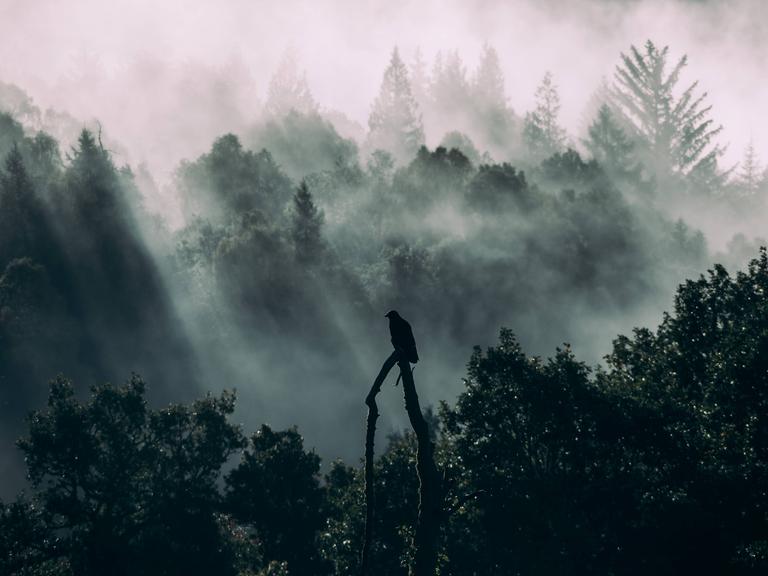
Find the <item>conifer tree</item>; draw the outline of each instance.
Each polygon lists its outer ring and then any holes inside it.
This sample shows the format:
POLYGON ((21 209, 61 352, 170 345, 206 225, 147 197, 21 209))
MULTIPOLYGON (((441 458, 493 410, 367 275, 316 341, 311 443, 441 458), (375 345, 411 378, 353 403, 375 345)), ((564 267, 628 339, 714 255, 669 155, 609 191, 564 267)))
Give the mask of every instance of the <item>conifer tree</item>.
POLYGON ((265 108, 268 113, 274 116, 284 116, 293 110, 303 114, 317 113, 318 106, 312 95, 307 82, 305 73, 299 71, 297 56, 293 50, 289 50, 283 55, 278 69, 271 79, 268 90, 268 97, 265 108))
POLYGON ((41 224, 35 221, 40 219, 34 196, 34 191, 22 158, 22 154, 18 146, 14 146, 9 153, 5 161, 4 170, 0 171, 0 270, 4 267, 11 258, 18 258, 35 255, 31 253, 35 226, 41 224))
POLYGON ((477 117, 475 123, 481 132, 480 137, 484 144, 489 145, 495 154, 503 154, 509 147, 514 136, 515 120, 514 113, 508 105, 505 89, 505 81, 497 51, 487 43, 483 48, 483 52, 472 83, 472 94, 473 108, 476 112, 477 117))
POLYGON ((712 106, 705 103, 707 92, 697 94, 698 82, 693 83, 680 93, 678 87, 680 76, 687 63, 687 56, 681 57, 670 69, 668 65, 669 49, 667 45, 660 49, 648 39, 642 51, 631 45, 629 54, 621 53, 621 63, 616 67, 613 99, 617 108, 623 115, 650 157, 645 160, 659 173, 688 174, 704 180, 718 176, 717 160, 724 150, 713 140, 723 129, 709 117, 712 106))
POLYGON ((439 125, 445 127, 447 123, 451 128, 466 131, 471 127, 467 113, 471 106, 471 86, 467 76, 466 68, 458 52, 454 50, 445 57, 440 53, 435 61, 430 88, 432 106, 434 106, 436 118, 439 125))
POLYGON ((291 231, 296 257, 299 262, 306 263, 316 263, 323 250, 322 229, 324 215, 316 206, 305 181, 302 181, 294 196, 293 201, 292 227, 291 231))
POLYGON ((430 77, 427 71, 425 62, 420 48, 417 49, 410 67, 410 75, 412 91, 413 96, 421 110, 424 110, 428 105, 430 77))
POLYGON ((762 173, 762 169, 754 147, 754 142, 750 139, 745 151, 738 177, 738 184, 740 189, 745 196, 754 196, 762 186, 764 177, 762 173))
POLYGON ((565 131, 559 124, 558 118, 560 107, 560 98, 551 73, 547 72, 535 93, 536 105, 534 110, 526 114, 523 132, 523 138, 532 159, 539 160, 562 150, 565 143, 565 131))
POLYGON ((368 144, 371 149, 382 149, 391 152, 399 162, 409 161, 424 142, 422 122, 417 103, 413 96, 406 68, 396 47, 392 54, 389 65, 385 72, 379 94, 369 117, 369 127, 368 144))
POLYGON ((505 91, 504 78, 497 51, 490 44, 485 44, 477 70, 474 76, 472 87, 473 91, 473 96, 476 102, 484 107, 501 109, 506 108, 507 102, 505 91))
POLYGON ((608 104, 604 103, 598 111, 597 116, 588 129, 588 138, 584 140, 584 144, 593 157, 610 172, 623 176, 627 176, 635 169, 633 156, 634 144, 621 126, 616 120, 615 115, 608 104))

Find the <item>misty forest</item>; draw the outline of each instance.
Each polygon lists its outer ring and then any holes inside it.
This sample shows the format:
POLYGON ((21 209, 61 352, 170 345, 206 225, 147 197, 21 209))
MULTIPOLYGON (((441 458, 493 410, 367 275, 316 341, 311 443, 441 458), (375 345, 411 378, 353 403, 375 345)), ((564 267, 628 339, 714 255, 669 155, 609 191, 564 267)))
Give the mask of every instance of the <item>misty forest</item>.
MULTIPOLYGON (((768 567, 768 258, 761 230, 768 212, 768 176, 755 143, 734 151, 725 133, 749 132, 750 126, 723 126, 710 91, 690 69, 698 54, 685 54, 670 37, 628 40, 588 91, 581 128, 566 127, 560 114, 570 97, 555 72, 540 69, 528 109, 514 109, 509 100, 518 87, 503 50, 486 41, 472 60, 448 45, 432 52, 399 48, 391 37, 367 109, 367 125, 319 103, 298 50, 285 48, 258 100, 240 102, 237 72, 190 74, 177 82, 190 114, 166 105, 142 130, 159 142, 155 151, 131 155, 132 137, 120 120, 38 103, 33 90, 0 77, 0 575, 85 575, 600 575, 765 574, 768 567), (387 321, 391 309, 411 324, 420 362, 412 364, 387 321)), ((145 81, 162 83, 169 72, 148 60, 138 63, 145 81)), ((125 114, 144 103, 113 93, 125 114)), ((75 82, 84 93, 103 81, 84 76, 75 82)))

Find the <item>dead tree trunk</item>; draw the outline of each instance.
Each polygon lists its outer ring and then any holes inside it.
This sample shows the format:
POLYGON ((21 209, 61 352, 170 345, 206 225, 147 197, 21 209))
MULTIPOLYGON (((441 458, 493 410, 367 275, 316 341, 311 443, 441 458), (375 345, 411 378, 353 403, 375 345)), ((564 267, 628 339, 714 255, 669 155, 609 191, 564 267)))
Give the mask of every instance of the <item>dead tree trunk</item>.
POLYGON ((402 376, 406 410, 417 440, 417 472, 419 480, 419 507, 414 539, 415 557, 409 572, 410 576, 434 576, 436 571, 441 516, 443 512, 441 479, 434 460, 434 446, 429 433, 428 425, 421 411, 410 365, 406 358, 398 356, 398 363, 402 376))
POLYGON ((398 353, 394 351, 384 363, 366 399, 368 409, 365 450, 365 483, 366 515, 364 539, 361 562, 361 576, 367 576, 369 572, 374 518, 374 484, 373 472, 374 460, 374 446, 376 422, 379 414, 375 398, 388 374, 397 361, 398 353))
POLYGON ((385 379, 396 362, 399 366, 402 378, 406 409, 417 440, 417 473, 419 481, 419 506, 414 538, 415 559, 409 570, 410 576, 434 576, 436 569, 441 517, 443 513, 441 480, 434 459, 434 446, 429 433, 428 425, 422 414, 409 361, 394 351, 384 363, 366 399, 368 409, 365 452, 365 481, 366 515, 364 538, 361 561, 361 576, 368 576, 370 567, 374 517, 374 479, 373 475, 375 427, 379 413, 375 399, 385 379))

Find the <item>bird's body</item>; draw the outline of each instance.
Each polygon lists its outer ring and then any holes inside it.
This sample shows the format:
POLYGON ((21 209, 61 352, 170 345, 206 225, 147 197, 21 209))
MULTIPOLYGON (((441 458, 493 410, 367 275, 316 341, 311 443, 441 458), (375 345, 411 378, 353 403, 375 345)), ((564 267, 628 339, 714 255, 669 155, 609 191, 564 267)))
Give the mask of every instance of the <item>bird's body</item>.
POLYGON ((389 320, 389 324, 392 346, 399 351, 404 352, 408 361, 415 364, 419 359, 414 337, 410 324, 397 313, 396 311, 392 310, 385 315, 389 320))

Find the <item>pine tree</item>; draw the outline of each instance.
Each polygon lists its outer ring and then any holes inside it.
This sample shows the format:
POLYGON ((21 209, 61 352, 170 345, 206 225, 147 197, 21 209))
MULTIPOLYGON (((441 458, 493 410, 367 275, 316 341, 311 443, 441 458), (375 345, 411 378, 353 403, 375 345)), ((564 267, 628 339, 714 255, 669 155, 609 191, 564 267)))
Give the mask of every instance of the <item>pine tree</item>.
POLYGON ((622 176, 627 176, 635 170, 633 156, 634 144, 616 120, 615 116, 608 104, 604 103, 598 111, 597 116, 588 129, 588 138, 584 140, 584 144, 593 157, 609 171, 622 176))
POLYGON ((680 95, 676 96, 680 75, 687 63, 687 56, 683 56, 669 70, 668 65, 669 47, 659 49, 648 39, 642 52, 632 45, 629 54, 621 53, 621 64, 616 67, 613 95, 614 102, 647 150, 651 166, 661 173, 689 174, 701 178, 714 178, 718 175, 717 160, 723 149, 713 141, 723 128, 709 118, 712 105, 704 105, 708 93, 696 94, 698 82, 689 85, 680 95))
POLYGON ((529 153, 533 159, 539 160, 562 150, 565 144, 565 131, 559 124, 558 118, 560 107, 560 99, 551 73, 547 72, 535 93, 536 105, 534 110, 526 114, 523 132, 523 137, 529 153))
POLYGON ((297 57, 293 50, 289 50, 283 55, 278 69, 271 79, 268 91, 268 97, 265 108, 268 113, 274 116, 284 116, 293 110, 303 114, 317 113, 318 106, 312 95, 307 82, 305 73, 299 71, 297 57))
POLYGON ((754 142, 750 139, 745 151, 738 177, 738 184, 740 189, 745 196, 753 196, 757 194, 763 183, 763 178, 762 169, 754 147, 754 142))
POLYGON ((420 48, 417 49, 410 67, 410 75, 412 91, 413 96, 417 103, 420 109, 424 110, 428 106, 429 88, 430 81, 425 62, 420 48))
POLYGON ((399 162, 409 161, 424 142, 424 133, 417 103, 412 94, 406 67, 395 48, 392 54, 389 65, 385 72, 379 94, 374 104, 369 119, 369 127, 368 144, 370 149, 382 149, 391 152, 399 162))
POLYGON ((445 57, 439 54, 435 61, 430 88, 431 102, 434 107, 437 125, 444 128, 448 126, 453 129, 467 132, 471 123, 467 113, 471 106, 471 87, 467 77, 466 68, 458 52, 454 50, 445 57))
POLYGON ((324 218, 323 214, 316 206, 307 185, 303 179, 293 198, 294 208, 292 216, 292 227, 291 231, 296 257, 299 262, 307 264, 317 262, 323 251, 322 229, 324 218))
POLYGON ((479 64, 473 80, 472 86, 473 96, 476 103, 484 107, 489 108, 503 109, 507 107, 507 99, 505 93, 505 82, 497 51, 488 44, 484 44, 483 50, 479 64))
POLYGON ((10 259, 37 255, 32 253, 35 225, 43 225, 38 221, 40 217, 37 211, 33 188, 24 163, 21 152, 18 146, 14 146, 9 153, 5 161, 4 171, 0 171, 0 269, 1 271, 10 259))
POLYGON ((514 113, 508 105, 505 90, 505 82, 497 51, 487 43, 483 48, 483 52, 472 83, 472 94, 473 108, 476 112, 477 117, 474 123, 481 132, 477 137, 483 144, 488 145, 495 154, 502 155, 511 145, 514 136, 515 120, 514 113))

